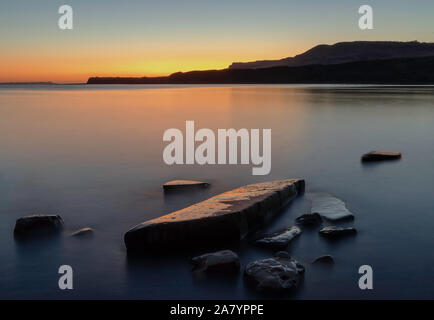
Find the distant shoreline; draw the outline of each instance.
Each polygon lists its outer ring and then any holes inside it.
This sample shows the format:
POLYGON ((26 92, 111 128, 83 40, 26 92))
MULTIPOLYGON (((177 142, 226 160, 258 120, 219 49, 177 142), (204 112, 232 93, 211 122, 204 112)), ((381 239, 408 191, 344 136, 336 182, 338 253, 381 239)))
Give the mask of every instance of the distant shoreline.
MULTIPOLYGON (((358 87, 363 88, 375 87, 382 88, 380 87, 389 88, 434 88, 434 84, 395 84, 373 83, 366 83, 362 84, 358 83, 215 83, 199 84, 189 83, 185 84, 181 83, 169 84, 158 84, 146 83, 148 84, 114 83, 97 84, 77 83, 71 84, 65 83, 54 83, 51 85, 40 85, 42 88, 70 86, 72 87, 77 86, 92 88, 96 88, 106 86, 116 86, 129 87, 140 86, 152 88, 152 87, 159 88, 176 88, 174 87, 188 88, 196 86, 201 87, 218 87, 241 86, 298 86, 303 87, 303 86, 315 88, 322 88, 341 87, 356 88, 358 87)), ((5 88, 10 87, 16 89, 20 89, 17 87, 30 87, 35 84, 27 83, 5 84, 0 84, 0 88, 5 88)))
POLYGON ((49 81, 45 81, 47 82, 0 82, 0 85, 55 85, 56 83, 49 81))
POLYGON ((0 86, 8 86, 25 85, 23 86, 30 85, 45 85, 49 86, 54 85, 52 86, 61 85, 85 85, 86 83, 87 82, 77 83, 58 83, 49 81, 47 82, 0 82, 0 86))
POLYGON ((434 43, 429 43, 414 41, 407 42, 393 41, 351 41, 336 43, 332 45, 321 44, 293 57, 289 57, 278 60, 261 60, 250 62, 234 62, 228 68, 217 70, 178 72, 166 76, 146 77, 126 77, 120 76, 98 77, 91 77, 84 83, 57 83, 50 81, 2 82, 0 86, 14 86, 39 85, 43 86, 68 85, 101 84, 196 85, 255 85, 264 84, 337 85, 434 85, 434 43))
POLYGON ((388 59, 386 60, 363 61, 329 65, 311 65, 296 67, 278 67, 251 69, 229 69, 185 72, 180 72, 164 77, 90 77, 86 84, 367 84, 390 85, 434 85, 434 57, 388 59))

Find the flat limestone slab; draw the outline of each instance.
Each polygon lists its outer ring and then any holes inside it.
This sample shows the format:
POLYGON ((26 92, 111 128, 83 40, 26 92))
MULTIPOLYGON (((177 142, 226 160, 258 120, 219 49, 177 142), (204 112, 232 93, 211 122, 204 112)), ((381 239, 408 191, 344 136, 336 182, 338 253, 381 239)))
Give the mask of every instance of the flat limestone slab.
POLYGON ((292 179, 254 184, 241 187, 221 194, 204 201, 164 216, 141 223, 130 230, 125 234, 124 239, 127 249, 134 251, 148 249, 158 249, 162 247, 176 247, 186 244, 200 245, 210 243, 218 243, 239 240, 262 224, 266 220, 279 211, 293 199, 304 190, 304 180, 298 179, 292 179))
POLYGON ((185 188, 198 187, 205 187, 209 186, 209 184, 205 182, 192 180, 174 180, 166 182, 163 186, 163 190, 176 190, 185 188))

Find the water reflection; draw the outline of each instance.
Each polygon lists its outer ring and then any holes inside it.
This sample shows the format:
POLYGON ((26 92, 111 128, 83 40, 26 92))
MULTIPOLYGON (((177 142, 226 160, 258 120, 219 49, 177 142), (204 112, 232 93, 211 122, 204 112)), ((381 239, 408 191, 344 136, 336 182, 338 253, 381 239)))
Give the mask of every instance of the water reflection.
MULTIPOLYGON (((432 298, 434 294, 434 278, 426 276, 434 258, 425 251, 432 246, 432 230, 434 226, 434 202, 431 194, 434 187, 434 126, 434 89, 429 87, 291 86, 94 86, 57 86, 53 89, 42 87, 31 89, 0 89, 0 257, 0 297, 5 298, 187 298, 254 298, 260 296, 246 287, 242 276, 228 279, 194 279, 190 272, 189 257, 216 249, 226 249, 231 247, 212 247, 166 255, 149 254, 137 260, 127 255, 123 241, 123 234, 137 223, 169 213, 228 190, 250 183, 291 178, 306 178, 308 192, 327 192, 343 200, 356 218, 352 224, 359 230, 357 236, 333 243, 318 236, 318 228, 303 229, 302 235, 287 248, 289 254, 306 265, 304 284, 290 298, 367 298, 357 286, 358 266, 371 264, 379 283, 368 298, 432 298), (166 166, 162 159, 164 129, 185 128, 185 120, 193 120, 201 128, 272 128, 272 168, 269 176, 251 176, 251 166, 166 166), (68 231, 91 225, 95 230, 94 238, 79 240, 62 235, 59 239, 23 245, 16 243, 11 233, 18 217, 38 212, 55 212, 61 215, 68 231), (183 194, 164 194, 161 184, 172 179, 190 179, 211 182, 210 188, 183 194), (401 161, 365 165, 360 163, 360 156, 368 151, 383 148, 401 151, 405 155, 401 161), (57 269, 62 264, 69 264, 75 269, 77 290, 59 297, 57 269), (331 254, 337 263, 326 271, 308 264, 322 254, 331 254)), ((270 232, 293 225, 295 218, 310 211, 310 200, 305 196, 296 201, 265 228, 264 232, 270 232)), ((232 248, 239 253, 243 266, 253 260, 268 257, 274 252, 253 247, 246 241, 232 248)))

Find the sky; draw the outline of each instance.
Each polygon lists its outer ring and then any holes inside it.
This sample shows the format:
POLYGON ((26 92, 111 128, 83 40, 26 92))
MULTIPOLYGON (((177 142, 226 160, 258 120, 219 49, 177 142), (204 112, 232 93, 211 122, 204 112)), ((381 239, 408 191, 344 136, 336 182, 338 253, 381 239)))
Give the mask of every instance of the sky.
POLYGON ((368 1, 358 0, 262 0, 153 0, 117 0, 40 0, 0 0, 0 82, 49 81, 64 83, 85 82, 89 76, 158 76, 180 71, 215 69, 223 69, 235 61, 250 61, 268 59, 278 59, 299 54, 318 44, 331 44, 342 41, 369 40, 381 40, 434 42, 434 0, 381 0, 368 1), (374 12, 374 30, 360 30, 358 26, 358 8, 365 4, 372 5, 374 12), (73 30, 59 30, 58 25, 58 7, 68 3, 73 9, 73 30))

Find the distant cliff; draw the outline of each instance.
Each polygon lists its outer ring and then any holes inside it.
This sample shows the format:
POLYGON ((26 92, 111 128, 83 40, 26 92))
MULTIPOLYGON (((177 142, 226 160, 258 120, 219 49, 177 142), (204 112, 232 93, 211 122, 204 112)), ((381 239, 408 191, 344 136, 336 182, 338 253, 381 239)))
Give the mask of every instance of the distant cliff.
POLYGON ((331 45, 318 45, 302 54, 292 57, 286 58, 279 60, 267 60, 243 63, 241 62, 235 62, 228 68, 233 69, 267 68, 279 66, 290 66, 290 67, 320 64, 321 65, 338 64, 361 61, 367 61, 391 59, 402 58, 410 58, 434 56, 434 43, 423 43, 415 41, 411 42, 365 41, 357 41, 353 42, 342 42, 331 45))
POLYGON ((93 77, 88 80, 87 84, 263 84, 292 83, 325 83, 348 84, 434 84, 434 55, 430 57, 390 59, 386 60, 364 61, 337 64, 321 65, 317 64, 297 67, 278 66, 269 68, 249 69, 232 69, 201 71, 194 71, 183 73, 175 73, 166 77, 141 77, 137 78, 107 77, 93 77))

